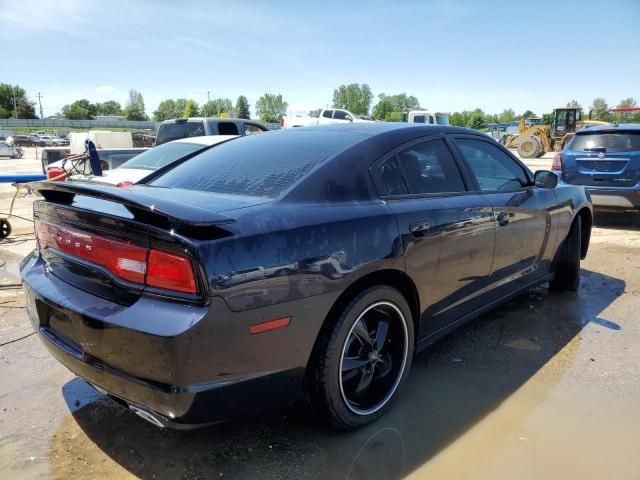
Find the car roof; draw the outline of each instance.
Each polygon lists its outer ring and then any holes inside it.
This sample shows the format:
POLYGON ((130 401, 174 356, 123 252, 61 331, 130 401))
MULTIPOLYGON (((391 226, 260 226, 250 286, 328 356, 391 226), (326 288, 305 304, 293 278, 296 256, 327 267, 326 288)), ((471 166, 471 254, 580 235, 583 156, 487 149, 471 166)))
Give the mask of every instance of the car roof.
POLYGON ((621 124, 601 125, 589 126, 582 129, 575 133, 578 135, 582 135, 591 133, 596 132, 640 132, 640 124, 636 123, 630 124, 621 124))
POLYGON ((419 133, 413 129, 424 129, 425 134, 450 133, 481 134, 481 132, 460 127, 437 125, 420 124, 401 122, 368 122, 364 123, 356 122, 355 123, 322 125, 309 127, 302 127, 294 129, 286 129, 293 132, 303 130, 321 130, 325 131, 329 130, 338 131, 344 133, 349 133, 372 136, 385 133, 402 132, 406 132, 419 133))
POLYGON ((200 122, 207 121, 211 123, 228 122, 237 122, 258 124, 262 123, 260 121, 248 119, 236 118, 230 118, 208 117, 191 117, 187 118, 179 118, 164 120, 161 124, 175 123, 180 122, 200 122))
POLYGON ((239 135, 211 135, 207 136, 202 136, 181 138, 166 143, 191 143, 203 145, 213 145, 230 139, 237 138, 239 135))

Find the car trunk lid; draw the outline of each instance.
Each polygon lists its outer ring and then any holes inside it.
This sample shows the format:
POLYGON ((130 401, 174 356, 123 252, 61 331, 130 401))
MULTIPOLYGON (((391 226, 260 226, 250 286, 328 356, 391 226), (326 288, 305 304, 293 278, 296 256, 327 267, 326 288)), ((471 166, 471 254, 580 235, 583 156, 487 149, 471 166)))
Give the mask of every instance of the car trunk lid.
POLYGON ((633 187, 640 181, 640 132, 627 132, 618 130, 606 131, 595 131, 577 135, 563 155, 563 165, 565 181, 571 184, 598 187, 633 187))
POLYGON ((208 209, 203 207, 202 199, 191 198, 182 191, 183 201, 178 200, 178 194, 170 189, 146 187, 136 189, 108 187, 102 185, 40 182, 32 188, 44 198, 34 203, 34 215, 39 252, 47 267, 47 271, 67 283, 90 293, 122 305, 130 305, 146 291, 187 301, 200 301, 206 293, 206 284, 198 258, 198 241, 228 237, 234 233, 229 228, 235 220, 216 212, 247 203, 240 200, 223 199, 217 202, 209 195, 208 209))

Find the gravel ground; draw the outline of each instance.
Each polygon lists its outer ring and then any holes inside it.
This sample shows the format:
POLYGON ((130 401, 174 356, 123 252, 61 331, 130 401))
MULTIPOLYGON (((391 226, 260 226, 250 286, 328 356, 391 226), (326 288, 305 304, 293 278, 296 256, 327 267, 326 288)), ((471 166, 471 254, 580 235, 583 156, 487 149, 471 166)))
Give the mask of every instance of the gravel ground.
MULTIPOLYGON (((554 478, 571 479, 640 479, 640 459, 637 446, 640 439, 640 327, 637 317, 640 306, 640 221, 636 215, 597 216, 589 255, 583 264, 581 289, 575 294, 552 295, 543 287, 532 290, 454 332, 417 357, 407 387, 392 412, 370 427, 351 434, 337 434, 310 420, 300 408, 236 421, 193 432, 158 430, 104 398, 49 356, 26 320, 21 289, 0 287, 0 478, 264 478, 357 478, 512 479, 554 478)), ((14 233, 0 244, 0 286, 18 283, 18 261, 34 247, 32 223, 12 218, 14 233)), ((25 160, 0 160, 0 172, 37 172, 40 164, 28 148, 25 160)), ((27 190, 18 197, 15 213, 30 219, 32 197, 27 190)), ((5 212, 15 189, 0 183, 0 212, 5 212)), ((551 155, 528 164, 533 169, 550 167, 551 155)))

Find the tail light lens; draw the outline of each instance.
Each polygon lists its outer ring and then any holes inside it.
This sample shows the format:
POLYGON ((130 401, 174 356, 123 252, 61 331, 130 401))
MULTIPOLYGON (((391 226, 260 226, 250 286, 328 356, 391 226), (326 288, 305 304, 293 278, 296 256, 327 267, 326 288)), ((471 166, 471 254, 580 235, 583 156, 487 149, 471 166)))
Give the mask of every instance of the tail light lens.
POLYGON ((196 293, 196 287, 195 280, 190 260, 185 257, 153 249, 149 253, 147 275, 146 282, 148 286, 165 289, 179 291, 187 293, 196 293))
POLYGON ((562 169, 562 163, 563 159, 562 152, 557 152, 554 156, 551 168, 551 170, 557 171, 561 171, 562 169))
POLYGON ((191 263, 187 257, 153 249, 148 249, 125 241, 115 240, 92 234, 67 227, 36 220, 35 228, 39 245, 43 249, 54 248, 64 253, 103 267, 110 271, 113 275, 126 281, 158 288, 196 294, 196 282, 191 263))
POLYGON ((48 168, 47 169, 47 179, 53 181, 66 181, 67 177, 67 173, 66 170, 60 167, 50 167, 48 168))
POLYGON ((281 117, 279 124, 282 129, 284 126, 284 117, 281 117))
POLYGON ((116 187, 123 188, 129 187, 129 186, 133 185, 133 182, 129 181, 123 181, 116 184, 116 187))

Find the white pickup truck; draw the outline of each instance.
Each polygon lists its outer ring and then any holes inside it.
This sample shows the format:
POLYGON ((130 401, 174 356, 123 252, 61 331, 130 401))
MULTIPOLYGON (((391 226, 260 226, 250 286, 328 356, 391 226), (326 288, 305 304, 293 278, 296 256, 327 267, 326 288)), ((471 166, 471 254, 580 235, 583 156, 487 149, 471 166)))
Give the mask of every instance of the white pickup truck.
POLYGON ((407 116, 406 121, 409 123, 419 123, 437 125, 449 125, 449 119, 448 114, 439 112, 433 112, 425 110, 411 110, 406 114, 407 116))
POLYGON ((370 123, 373 121, 363 119, 349 111, 344 109, 330 108, 322 110, 318 118, 311 117, 306 112, 287 112, 282 118, 280 122, 281 128, 288 128, 332 124, 355 123, 370 123))

